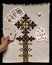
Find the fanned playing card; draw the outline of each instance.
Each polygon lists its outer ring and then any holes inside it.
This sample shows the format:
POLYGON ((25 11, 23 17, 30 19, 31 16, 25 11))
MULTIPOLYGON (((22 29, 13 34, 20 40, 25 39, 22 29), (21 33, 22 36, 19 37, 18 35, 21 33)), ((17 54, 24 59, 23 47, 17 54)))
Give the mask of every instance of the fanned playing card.
POLYGON ((47 33, 46 33, 44 28, 40 27, 38 29, 37 28, 35 33, 37 41, 42 41, 47 39, 47 33))
POLYGON ((25 13, 24 13, 23 9, 19 6, 11 10, 5 18, 4 21, 9 23, 13 25, 14 24, 18 21, 20 17, 24 16, 25 13))

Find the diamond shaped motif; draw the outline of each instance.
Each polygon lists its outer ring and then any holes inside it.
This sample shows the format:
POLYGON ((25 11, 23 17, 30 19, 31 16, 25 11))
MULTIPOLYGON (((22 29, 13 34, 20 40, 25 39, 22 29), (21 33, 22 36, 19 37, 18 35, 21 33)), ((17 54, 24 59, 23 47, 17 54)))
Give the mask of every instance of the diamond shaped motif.
POLYGON ((27 14, 26 14, 22 17, 22 19, 15 24, 15 26, 17 26, 18 29, 20 28, 20 30, 23 30, 22 33, 25 32, 27 34, 29 33, 29 31, 31 31, 31 29, 33 29, 35 26, 37 26, 33 21, 30 20, 30 18, 27 16, 27 14), (21 22, 20 22, 21 21, 21 22), (28 33, 27 32, 28 32, 28 33))

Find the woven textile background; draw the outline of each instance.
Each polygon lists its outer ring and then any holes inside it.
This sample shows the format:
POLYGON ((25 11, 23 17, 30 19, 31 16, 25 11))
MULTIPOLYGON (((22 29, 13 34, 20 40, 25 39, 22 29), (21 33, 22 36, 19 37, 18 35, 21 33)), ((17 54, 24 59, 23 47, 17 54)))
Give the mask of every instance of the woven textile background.
MULTIPOLYGON (((26 14, 32 19, 30 20, 33 20, 37 25, 38 26, 34 28, 29 34, 29 36, 33 35, 31 36, 35 37, 35 32, 39 25, 40 26, 42 27, 45 28, 47 35, 48 38, 44 41, 37 42, 39 41, 36 40, 32 41, 32 45, 28 46, 32 49, 32 51, 28 53, 32 54, 32 57, 29 57, 28 61, 29 59, 29 62, 49 62, 49 3, 47 4, 43 4, 39 5, 41 4, 34 5, 36 4, 32 5, 22 5, 24 4, 20 5, 26 14), (38 16, 39 13, 41 13, 41 17, 38 16)), ((11 63, 18 62, 23 62, 23 58, 18 56, 20 55, 19 54, 23 53, 18 50, 23 46, 21 46, 19 45, 19 41, 15 40, 15 41, 8 45, 8 49, 7 50, 3 55, 3 62, 6 63, 6 62, 9 63, 13 62, 11 63)), ((11 5, 7 4, 3 4, 3 19, 4 21, 4 19, 6 16, 10 11, 12 9, 19 6, 19 5, 15 5, 9 4, 11 5)), ((7 27, 11 28, 11 25, 7 24, 9 23, 6 23, 3 21, 3 27, 5 28, 9 28, 7 27)), ((22 36, 22 34, 20 30, 16 29, 17 36, 20 36, 18 35, 22 36)), ((13 27, 14 27, 14 26, 13 25, 13 27)))

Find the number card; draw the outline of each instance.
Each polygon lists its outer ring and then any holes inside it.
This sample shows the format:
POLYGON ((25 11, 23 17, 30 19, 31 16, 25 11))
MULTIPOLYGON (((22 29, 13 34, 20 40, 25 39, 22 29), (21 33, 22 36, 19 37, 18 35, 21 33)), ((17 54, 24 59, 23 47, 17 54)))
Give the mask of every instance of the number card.
POLYGON ((35 34, 37 41, 40 41, 48 39, 47 38, 47 33, 46 33, 44 28, 40 27, 37 29, 36 30, 35 34))

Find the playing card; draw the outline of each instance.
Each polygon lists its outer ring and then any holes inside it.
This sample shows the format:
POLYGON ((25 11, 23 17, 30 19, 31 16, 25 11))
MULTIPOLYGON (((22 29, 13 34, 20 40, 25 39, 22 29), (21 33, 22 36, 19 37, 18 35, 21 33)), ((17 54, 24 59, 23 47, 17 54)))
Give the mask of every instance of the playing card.
POLYGON ((11 10, 5 18, 4 21, 5 21, 13 25, 14 24, 18 21, 20 17, 24 16, 24 14, 25 14, 23 10, 20 6, 18 7, 17 7, 11 10))
POLYGON ((22 17, 26 14, 25 13, 22 8, 21 6, 17 7, 15 9, 16 13, 20 16, 18 17, 22 17))
POLYGON ((47 38, 47 33, 46 33, 44 28, 40 27, 37 29, 36 30, 35 34, 37 41, 40 41, 48 39, 47 38))
POLYGON ((5 28, 7 29, 3 29, 3 32, 4 36, 9 36, 10 40, 14 40, 16 36, 15 30, 12 28, 5 28))
POLYGON ((18 22, 19 16, 15 13, 17 12, 13 11, 11 12, 5 17, 4 21, 9 23, 10 24, 14 25, 12 24, 16 23, 17 20, 18 22))
POLYGON ((20 17, 19 16, 14 9, 12 12, 11 10, 11 13, 10 17, 12 20, 12 24, 14 24, 18 21, 20 17))

